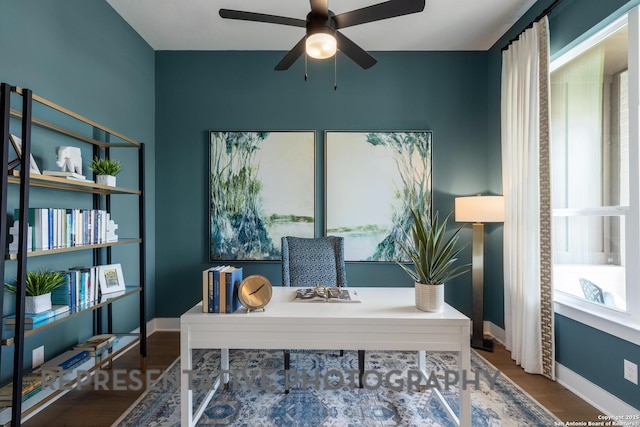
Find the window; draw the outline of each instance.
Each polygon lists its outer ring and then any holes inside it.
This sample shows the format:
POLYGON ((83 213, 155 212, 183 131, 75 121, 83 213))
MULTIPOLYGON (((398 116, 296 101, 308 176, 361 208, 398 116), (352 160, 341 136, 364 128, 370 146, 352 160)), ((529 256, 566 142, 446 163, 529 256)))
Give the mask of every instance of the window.
POLYGON ((626 15, 551 62, 551 95, 550 100, 553 231, 553 270, 556 301, 562 300, 584 311, 620 320, 626 316, 637 322, 637 310, 630 303, 636 301, 640 285, 637 280, 638 248, 638 197, 632 197, 640 188, 637 173, 631 173, 631 169, 638 169, 637 153, 638 115, 637 108, 630 112, 630 99, 638 100, 638 85, 629 79, 638 79, 637 67, 629 66, 639 55, 628 46, 638 46, 629 42, 630 34, 637 34, 636 21, 628 23, 626 15))

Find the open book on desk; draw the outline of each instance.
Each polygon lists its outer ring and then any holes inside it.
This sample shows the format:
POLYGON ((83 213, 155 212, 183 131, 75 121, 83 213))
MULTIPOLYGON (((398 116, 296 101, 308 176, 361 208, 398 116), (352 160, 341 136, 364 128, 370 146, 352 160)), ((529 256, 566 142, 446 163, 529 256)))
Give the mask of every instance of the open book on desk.
POLYGON ((318 292, 317 288, 300 288, 293 292, 293 302, 317 302, 340 303, 357 303, 361 302, 358 296, 357 290, 353 289, 339 288, 324 288, 326 292, 318 292))

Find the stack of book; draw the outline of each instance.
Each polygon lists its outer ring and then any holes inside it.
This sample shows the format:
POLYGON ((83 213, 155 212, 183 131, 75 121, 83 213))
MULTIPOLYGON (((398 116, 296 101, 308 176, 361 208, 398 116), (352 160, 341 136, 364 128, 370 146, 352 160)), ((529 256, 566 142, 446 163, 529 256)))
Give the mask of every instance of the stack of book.
POLYGON ((203 298, 203 312, 212 313, 234 313, 241 305, 237 295, 238 288, 243 278, 242 267, 224 266, 216 266, 204 270, 202 282, 203 298))
POLYGON ((82 364, 90 359, 90 353, 86 350, 68 350, 60 355, 44 363, 41 367, 41 371, 51 371, 55 372, 69 370, 74 368, 82 364))
POLYGON ((116 335, 112 334, 101 334, 92 337, 86 341, 75 346, 73 350, 87 351, 90 356, 100 356, 105 352, 112 348, 116 340, 116 335))
MULTIPOLYGON (((65 313, 69 311, 70 309, 69 305, 54 305, 51 309, 39 313, 33 314, 28 313, 24 315, 25 329, 31 329, 39 326, 38 324, 45 321, 57 316, 65 313)), ((16 321, 15 313, 14 315, 5 316, 5 321, 6 325, 15 325, 16 321)))
MULTIPOLYGON (((37 372, 39 373, 32 372, 23 376, 22 391, 22 400, 23 402, 42 390, 42 380, 48 381, 54 377, 50 374, 37 372)), ((1 388, 0 389, 0 407, 8 407, 12 406, 12 397, 13 387, 12 383, 9 383, 1 388)))

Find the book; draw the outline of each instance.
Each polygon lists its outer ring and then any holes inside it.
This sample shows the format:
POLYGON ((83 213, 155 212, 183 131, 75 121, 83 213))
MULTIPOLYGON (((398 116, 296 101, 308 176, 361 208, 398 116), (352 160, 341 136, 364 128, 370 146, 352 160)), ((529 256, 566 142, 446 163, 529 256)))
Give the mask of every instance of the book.
POLYGON ((77 304, 76 299, 76 283, 79 272, 77 271, 65 271, 65 283, 51 292, 52 304, 63 305, 68 305, 72 309, 76 308, 77 304))
POLYGON ((89 352, 89 353, 94 352, 94 353, 102 348, 113 344, 116 339, 116 334, 101 334, 92 337, 86 341, 78 344, 72 349, 77 350, 85 350, 89 352))
POLYGON ((225 283, 226 277, 225 273, 229 266, 223 266, 219 271, 218 288, 219 286, 219 300, 220 302, 218 311, 215 313, 226 313, 226 287, 225 283))
MULTIPOLYGON (((34 394, 41 390, 43 376, 47 381, 54 377, 50 374, 45 374, 38 372, 32 372, 22 376, 22 399, 23 401, 30 397, 34 394)), ((11 402, 12 398, 13 385, 11 382, 0 388, 0 402, 11 402)))
POLYGON ((229 313, 228 308, 227 301, 228 297, 227 295, 229 287, 227 283, 227 277, 226 273, 231 271, 235 267, 229 266, 224 266, 219 270, 220 274, 219 280, 220 296, 219 295, 220 303, 220 308, 218 313, 229 313))
MULTIPOLYGON (((42 387, 40 386, 23 395, 21 400, 23 402, 35 395, 39 393, 42 389, 42 387)), ((10 399, 8 400, 0 400, 0 407, 11 407, 12 405, 12 400, 10 399)))
MULTIPOLYGON (((358 297, 357 290, 352 289, 340 288, 340 294, 334 295, 327 291, 324 296, 316 294, 316 288, 301 288, 293 291, 293 302, 317 302, 340 303, 348 303, 361 302, 358 297)), ((331 287, 326 289, 332 289, 331 287)))
POLYGON ((203 296, 202 294, 203 304, 203 312, 207 313, 209 310, 209 272, 210 268, 208 268, 202 271, 202 290, 203 296))
POLYGON ((212 301, 210 302, 209 313, 220 313, 220 272, 224 266, 218 266, 213 268, 212 273, 212 285, 213 289, 212 294, 212 301))
POLYGON ((88 350, 69 350, 44 363, 40 368, 44 370, 59 371, 71 369, 81 364, 90 359, 90 355, 88 350))
MULTIPOLYGON (((42 312, 34 314, 27 313, 24 316, 25 325, 30 324, 34 324, 46 320, 64 313, 68 312, 70 308, 68 305, 57 305, 52 307, 52 309, 42 312)), ((16 318, 14 313, 14 315, 5 316, 6 324, 8 325, 12 325, 16 323, 16 318)))
POLYGON ((73 178, 79 180, 86 180, 86 176, 77 173, 64 171, 57 171, 45 170, 42 175, 61 177, 69 178, 73 178))
POLYGON ((202 281, 203 303, 203 312, 212 312, 213 306, 213 270, 219 268, 219 266, 215 266, 206 268, 202 273, 202 281))
POLYGON ((242 268, 231 267, 225 271, 225 287, 226 285, 225 312, 228 313, 232 313, 236 311, 241 305, 238 297, 238 288, 243 278, 242 268))

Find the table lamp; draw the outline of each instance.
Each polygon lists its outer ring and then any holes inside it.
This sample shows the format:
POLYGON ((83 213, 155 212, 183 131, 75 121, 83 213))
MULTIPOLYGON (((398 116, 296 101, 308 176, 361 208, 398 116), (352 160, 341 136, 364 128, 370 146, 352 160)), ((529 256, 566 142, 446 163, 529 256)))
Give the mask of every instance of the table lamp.
POLYGON ((459 197, 455 198, 455 222, 473 222, 472 247, 472 282, 473 304, 472 317, 473 329, 471 343, 472 348, 493 351, 493 341, 484 339, 483 326, 484 321, 483 310, 484 241, 484 222, 504 222, 504 196, 484 196, 459 197))

